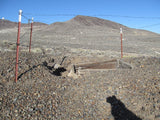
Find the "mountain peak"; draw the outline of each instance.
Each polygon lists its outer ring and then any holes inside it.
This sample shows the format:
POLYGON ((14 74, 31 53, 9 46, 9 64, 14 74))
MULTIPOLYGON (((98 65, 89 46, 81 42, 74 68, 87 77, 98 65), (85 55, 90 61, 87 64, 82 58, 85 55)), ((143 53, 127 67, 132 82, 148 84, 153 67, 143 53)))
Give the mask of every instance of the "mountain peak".
POLYGON ((85 26, 104 26, 109 27, 114 29, 118 29, 122 27, 123 29, 125 27, 126 29, 126 26, 124 26, 115 22, 114 22, 107 20, 95 17, 86 16, 80 15, 75 16, 73 19, 72 19, 69 21, 79 23, 80 25, 85 26))

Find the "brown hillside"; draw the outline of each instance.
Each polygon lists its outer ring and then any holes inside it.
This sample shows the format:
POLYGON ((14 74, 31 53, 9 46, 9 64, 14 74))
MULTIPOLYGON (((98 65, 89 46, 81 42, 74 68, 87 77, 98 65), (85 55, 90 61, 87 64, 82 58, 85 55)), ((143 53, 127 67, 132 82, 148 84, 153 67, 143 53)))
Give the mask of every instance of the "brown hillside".
POLYGON ((115 29, 119 29, 120 27, 127 28, 127 27, 118 23, 103 19, 102 19, 95 17, 85 16, 79 15, 68 21, 68 22, 73 23, 79 23, 80 25, 87 26, 96 26, 107 27, 115 29))
MULTIPOLYGON (((17 22, 13 22, 8 20, 1 20, 0 18, 0 29, 13 28, 18 26, 18 23, 17 22)), ((33 26, 40 26, 47 25, 47 24, 39 22, 34 22, 33 26)), ((28 27, 29 25, 25 23, 22 23, 21 26, 24 27, 28 27)))

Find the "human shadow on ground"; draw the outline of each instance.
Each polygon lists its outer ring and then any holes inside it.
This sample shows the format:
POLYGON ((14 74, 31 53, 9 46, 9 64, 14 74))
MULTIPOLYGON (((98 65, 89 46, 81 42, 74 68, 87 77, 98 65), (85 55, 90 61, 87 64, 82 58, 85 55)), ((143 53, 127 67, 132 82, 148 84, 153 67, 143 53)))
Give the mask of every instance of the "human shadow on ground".
POLYGON ((110 103, 111 105, 111 112, 114 118, 114 120, 142 120, 142 119, 138 117, 132 112, 125 107, 124 103, 123 103, 119 100, 115 97, 117 96, 111 96, 106 98, 106 102, 110 103))

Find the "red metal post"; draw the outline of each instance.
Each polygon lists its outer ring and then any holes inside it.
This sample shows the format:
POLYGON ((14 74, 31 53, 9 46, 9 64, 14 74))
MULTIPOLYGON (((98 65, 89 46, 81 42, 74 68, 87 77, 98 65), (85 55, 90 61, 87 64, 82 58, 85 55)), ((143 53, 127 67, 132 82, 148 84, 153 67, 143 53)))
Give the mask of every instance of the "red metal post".
POLYGON ((121 58, 123 58, 123 41, 122 32, 122 28, 120 28, 121 41, 121 58))
POLYGON ((31 26, 30 35, 30 39, 29 50, 29 54, 31 51, 31 45, 32 35, 33 23, 33 16, 32 19, 31 26))
POLYGON ((15 82, 17 82, 18 74, 18 62, 19 52, 20 38, 20 32, 21 22, 21 18, 22 10, 19 10, 19 16, 18 29, 17 41, 17 45, 16 58, 16 62, 15 75, 15 82))

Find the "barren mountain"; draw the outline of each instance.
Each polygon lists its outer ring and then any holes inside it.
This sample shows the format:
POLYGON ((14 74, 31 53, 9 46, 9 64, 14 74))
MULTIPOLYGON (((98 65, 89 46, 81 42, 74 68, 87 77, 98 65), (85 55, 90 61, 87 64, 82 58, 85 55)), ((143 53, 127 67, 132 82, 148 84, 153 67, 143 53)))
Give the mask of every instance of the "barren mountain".
POLYGON ((109 50, 119 52, 120 50, 120 28, 123 28, 124 51, 128 53, 149 54, 156 54, 160 52, 158 44, 159 44, 159 39, 160 35, 149 31, 130 28, 115 22, 110 21, 94 17, 85 16, 81 16, 79 15, 68 21, 64 22, 57 22, 45 27, 44 27, 38 31, 35 31, 35 38, 33 39, 40 41, 45 45, 50 46, 64 46, 74 48, 92 49, 97 50, 109 50))
MULTIPOLYGON (((123 28, 123 40, 124 52, 129 53, 137 54, 150 55, 160 55, 160 51, 159 47, 160 41, 159 42, 160 35, 149 31, 130 28, 121 24, 107 20, 94 17, 92 17, 79 15, 65 22, 58 22, 48 25, 46 25, 42 23, 34 23, 33 32, 33 41, 32 48, 36 47, 45 48, 43 49, 49 48, 53 48, 56 46, 63 46, 71 48, 77 48, 106 51, 107 50, 114 52, 120 52, 120 28, 123 28), (39 27, 34 27, 37 26, 39 27)), ((7 41, 11 41, 12 43, 16 43, 17 32, 16 23, 8 21, 1 21, 1 28, 3 28, 3 24, 6 28, 11 28, 6 30, 4 29, 0 30, 0 34, 2 41, 7 40, 7 41)), ((27 24, 23 25, 22 23, 21 35, 23 35, 23 38, 21 38, 21 44, 24 46, 28 46, 29 37, 29 33, 30 33, 29 27, 23 28, 24 25, 28 26, 27 24)))
MULTIPOLYGON (((130 28, 126 26, 119 23, 118 23, 108 20, 100 18, 87 16, 79 15, 77 15, 77 16, 68 21, 65 22, 71 24, 76 24, 82 26, 92 26, 92 27, 94 26, 107 27, 111 29, 117 29, 119 30, 120 28, 129 29, 130 29, 130 28)), ((141 30, 144 32, 148 32, 150 31, 141 30)))
POLYGON ((8 20, 1 20, 0 18, 0 29, 11 28, 18 26, 17 25, 17 23, 16 22, 12 22, 8 20))
MULTIPOLYGON (((13 22, 8 20, 4 20, 0 19, 0 30, 3 29, 10 28, 14 28, 18 26, 18 23, 17 22, 13 22)), ((41 26, 46 25, 48 24, 37 22, 36 23, 35 21, 34 26, 41 26)), ((22 23, 21 26, 23 27, 27 27, 30 25, 22 23)))
POLYGON ((101 19, 96 17, 92 17, 79 15, 77 16, 72 19, 66 22, 71 24, 75 23, 78 24, 82 26, 97 26, 106 27, 114 29, 118 29, 122 27, 124 28, 128 28, 127 27, 118 23, 113 22, 108 20, 101 19))

